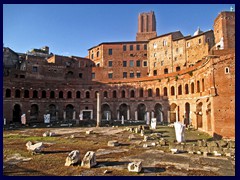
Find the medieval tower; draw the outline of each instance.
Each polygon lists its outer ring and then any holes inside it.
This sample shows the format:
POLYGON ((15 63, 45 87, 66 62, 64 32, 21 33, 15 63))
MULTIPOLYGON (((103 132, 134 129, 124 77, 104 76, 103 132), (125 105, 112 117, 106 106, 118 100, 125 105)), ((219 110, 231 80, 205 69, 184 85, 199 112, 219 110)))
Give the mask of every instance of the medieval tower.
POLYGON ((136 41, 144 41, 148 40, 157 36, 156 27, 156 20, 155 15, 153 11, 152 11, 148 13, 143 13, 139 14, 138 19, 138 31, 136 37, 136 41))

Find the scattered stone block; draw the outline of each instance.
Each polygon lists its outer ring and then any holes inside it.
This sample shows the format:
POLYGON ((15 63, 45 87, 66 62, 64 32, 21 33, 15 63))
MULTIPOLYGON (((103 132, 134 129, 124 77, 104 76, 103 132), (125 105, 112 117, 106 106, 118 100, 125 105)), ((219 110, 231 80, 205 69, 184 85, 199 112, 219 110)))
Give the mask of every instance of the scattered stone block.
POLYGON ((136 127, 134 130, 135 133, 140 133, 140 130, 136 127))
POLYGON ((235 148, 235 141, 229 141, 228 143, 228 147, 231 148, 235 148))
POLYGON ((197 151, 197 154, 201 155, 203 153, 201 151, 197 151))
POLYGON ((141 130, 141 136, 144 136, 145 133, 144 130, 141 130))
POLYGON ((73 151, 69 153, 65 161, 65 166, 70 166, 78 163, 80 159, 80 154, 79 150, 73 150, 73 151))
POLYGON ((112 147, 119 146, 119 142, 115 140, 111 140, 113 141, 108 141, 108 146, 112 147))
POLYGON ((160 145, 162 146, 166 146, 167 142, 165 139, 161 138, 159 142, 160 145))
POLYGON ((136 138, 133 134, 130 134, 128 137, 129 140, 132 140, 136 138))
POLYGON ((142 169, 142 162, 140 161, 138 162, 133 162, 128 164, 128 171, 131 172, 140 172, 142 169))
POLYGON ((185 141, 185 125, 179 122, 175 122, 174 125, 176 137, 177 142, 181 143, 181 142, 185 141))
POLYGON ((222 156, 222 154, 217 151, 213 151, 214 156, 222 156))
POLYGON ((146 148, 150 146, 147 144, 143 144, 143 148, 146 148))
POLYGON ((97 164, 96 159, 96 157, 95 152, 91 151, 88 151, 85 155, 82 161, 81 166, 87 168, 89 168, 93 167, 97 164))
POLYGON ((75 135, 73 134, 69 137, 71 138, 75 138, 75 135))
POLYGON ((150 139, 149 136, 144 135, 144 137, 143 141, 145 142, 150 139))
POLYGON ((173 153, 171 154, 176 154, 180 153, 178 149, 171 149, 169 150, 173 153))
POLYGON ((105 174, 110 173, 113 171, 105 170, 103 173, 105 174))
POLYGON ((33 145, 31 141, 29 141, 26 143, 27 149, 27 150, 33 153, 40 153, 41 152, 43 147, 43 143, 41 142, 37 143, 33 145))
POLYGON ((214 141, 209 141, 211 142, 207 142, 207 146, 210 147, 218 147, 218 144, 214 141))
POLYGON ((151 143, 152 146, 156 146, 156 143, 154 142, 151 143))
POLYGON ((203 152, 203 156, 206 157, 211 155, 211 153, 207 152, 203 152))
POLYGON ((93 131, 92 130, 88 130, 87 132, 86 130, 86 134, 93 134, 93 131))

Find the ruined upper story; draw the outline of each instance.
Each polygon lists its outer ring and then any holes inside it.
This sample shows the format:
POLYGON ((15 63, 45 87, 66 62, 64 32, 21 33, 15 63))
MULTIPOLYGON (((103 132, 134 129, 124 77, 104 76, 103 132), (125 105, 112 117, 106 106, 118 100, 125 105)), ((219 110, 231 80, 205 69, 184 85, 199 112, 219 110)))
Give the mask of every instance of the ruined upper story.
MULTIPOLYGON (((7 69, 4 73, 5 77, 39 79, 75 81, 77 83, 96 81, 110 81, 114 80, 123 81, 138 78, 149 78, 155 76, 159 76, 172 73, 177 73, 190 67, 193 66, 205 57, 214 53, 220 55, 224 52, 234 53, 235 41, 235 12, 221 12, 214 22, 214 30, 201 31, 199 27, 193 36, 185 36, 179 31, 169 33, 154 37, 147 40, 141 41, 115 42, 104 42, 89 49, 88 56, 84 58, 73 56, 68 57, 59 55, 49 54, 49 48, 46 46, 40 49, 34 49, 25 53, 17 53, 9 48, 4 48, 4 67, 11 66, 11 70, 7 69)), ((142 24, 138 33, 144 33, 147 31, 142 28, 142 24)), ((155 30, 155 25, 147 28, 149 30, 155 30)))

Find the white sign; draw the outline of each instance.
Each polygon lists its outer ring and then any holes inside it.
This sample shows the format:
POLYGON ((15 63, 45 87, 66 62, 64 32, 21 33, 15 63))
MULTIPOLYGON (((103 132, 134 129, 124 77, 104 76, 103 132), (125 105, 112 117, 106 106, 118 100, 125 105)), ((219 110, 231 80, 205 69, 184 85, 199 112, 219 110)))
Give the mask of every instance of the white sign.
POLYGON ((44 123, 50 123, 50 114, 44 114, 44 123))
POLYGON ((156 122, 157 122, 156 118, 152 118, 151 121, 151 129, 156 129, 156 122))
POLYGON ((26 123, 26 115, 24 113, 21 117, 21 123, 25 125, 26 123))
POLYGON ((176 137, 177 142, 181 142, 185 141, 185 135, 184 137, 185 129, 185 125, 179 122, 175 122, 174 124, 176 137))

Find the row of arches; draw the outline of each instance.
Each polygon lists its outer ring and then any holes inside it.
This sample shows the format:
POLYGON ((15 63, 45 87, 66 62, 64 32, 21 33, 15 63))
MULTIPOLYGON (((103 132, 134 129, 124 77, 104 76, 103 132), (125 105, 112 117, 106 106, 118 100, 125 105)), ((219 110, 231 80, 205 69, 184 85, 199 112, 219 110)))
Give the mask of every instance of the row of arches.
MULTIPOLYGON (((23 91, 23 95, 21 95, 21 91, 17 88, 14 92, 14 97, 17 98, 22 98, 20 97, 26 98, 47 98, 47 96, 50 98, 57 98, 61 99, 65 98, 69 99, 74 98, 80 99, 81 98, 87 98, 87 99, 92 97, 90 91, 85 91, 85 94, 82 95, 81 91, 76 91, 74 96, 72 91, 67 91, 65 94, 62 90, 57 93, 55 91, 51 91, 47 94, 48 92, 44 90, 40 91, 40 92, 36 90, 32 91, 31 97, 30 96, 30 92, 29 90, 25 90, 23 91)), ((141 97, 139 98, 148 97, 153 97, 154 92, 152 88, 147 89, 146 93, 145 94, 143 87, 138 90, 139 91, 132 89, 128 92, 127 90, 121 90, 120 92, 116 90, 113 90, 111 96, 109 92, 110 91, 103 91, 103 97, 106 98, 130 98, 141 97)), ((195 90, 195 86, 193 81, 190 85, 190 90, 188 84, 185 84, 184 89, 184 93, 187 94, 191 93, 191 94, 200 92, 200 81, 197 81, 196 92, 195 90)), ((183 89, 181 84, 177 88, 177 92, 176 94, 175 87, 176 86, 171 86, 170 89, 170 95, 172 96, 177 94, 179 95, 183 95, 183 89)), ((5 92, 5 97, 8 98, 12 97, 12 90, 8 88, 5 92)), ((164 86, 163 91, 163 96, 168 96, 168 88, 164 86)), ((156 87, 155 92, 155 97, 160 97, 160 89, 156 87)), ((205 89, 204 84, 204 79, 202 79, 202 93, 205 89)), ((96 96, 97 90, 94 97, 96 98, 96 96)))

